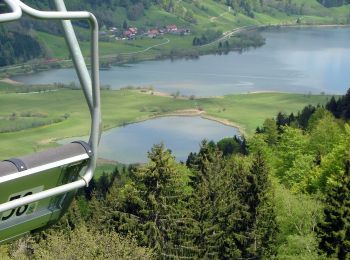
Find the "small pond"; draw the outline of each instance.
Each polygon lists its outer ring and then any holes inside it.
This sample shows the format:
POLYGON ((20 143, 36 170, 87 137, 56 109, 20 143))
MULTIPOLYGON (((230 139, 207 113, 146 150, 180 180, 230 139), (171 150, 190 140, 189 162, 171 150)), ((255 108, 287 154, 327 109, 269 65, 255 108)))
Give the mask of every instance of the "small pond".
MULTIPOLYGON (((203 139, 218 141, 225 137, 232 137, 239 134, 236 128, 224 125, 217 122, 199 117, 192 117, 172 116, 170 117, 162 117, 128 125, 112 129, 103 133, 100 144, 99 153, 99 157, 105 159, 114 160, 123 163, 140 163, 147 162, 147 153, 153 145, 162 142, 172 151, 178 161, 186 161, 187 157, 190 152, 198 152, 200 144, 203 139)), ((70 138, 62 141, 62 143, 66 143, 80 138, 70 138)))

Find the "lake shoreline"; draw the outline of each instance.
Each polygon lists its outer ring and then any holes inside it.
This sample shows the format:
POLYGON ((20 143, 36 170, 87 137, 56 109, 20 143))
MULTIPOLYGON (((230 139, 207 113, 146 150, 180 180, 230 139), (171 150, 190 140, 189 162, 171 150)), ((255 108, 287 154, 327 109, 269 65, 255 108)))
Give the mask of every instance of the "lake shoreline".
MULTIPOLYGON (((140 118, 126 123, 121 125, 116 125, 107 127, 102 130, 102 134, 113 129, 125 127, 131 125, 136 124, 155 119, 169 117, 197 117, 219 123, 220 125, 231 127, 237 130, 241 136, 246 136, 246 132, 244 128, 239 124, 223 118, 216 117, 209 115, 207 115, 205 111, 198 109, 185 109, 181 110, 176 110, 168 113, 153 115, 146 118, 140 118)), ((59 144, 63 140, 69 138, 74 138, 79 136, 66 136, 63 138, 50 140, 51 143, 55 144, 59 144)), ((106 158, 101 158, 104 159, 106 158)))
MULTIPOLYGON (((161 55, 155 55, 148 57, 138 58, 130 60, 116 61, 114 60, 119 57, 119 54, 112 56, 101 56, 101 64, 106 62, 111 64, 114 66, 120 66, 128 64, 135 64, 146 61, 157 61, 173 59, 184 59, 197 58, 206 55, 214 54, 218 53, 218 49, 214 49, 205 51, 199 51, 204 46, 199 46, 196 48, 191 48, 191 50, 198 52, 195 56, 186 54, 184 55, 176 55, 174 56, 170 55, 170 51, 161 55)), ((246 32, 254 30, 257 31, 266 31, 275 29, 292 28, 338 28, 346 28, 350 27, 350 24, 279 24, 275 25, 258 25, 253 28, 248 28, 240 27, 232 30, 225 36, 215 40, 208 45, 218 42, 222 42, 227 39, 227 37, 233 36, 238 33, 246 32)), ((41 68, 39 71, 48 71, 57 68, 58 65, 60 69, 68 68, 72 68, 73 64, 72 60, 59 60, 52 63, 48 63, 47 68, 41 68), (52 65, 54 67, 49 67, 52 65)), ((15 73, 8 72, 4 78, 0 78, 2 80, 17 82, 11 79, 13 78, 11 77, 18 76, 34 74, 38 71, 30 70, 31 71, 13 72, 15 73)), ((244 50, 249 50, 250 46, 246 46, 248 47, 241 49, 233 48, 228 51, 230 52, 240 52, 244 50)), ((15 65, 4 67, 0 67, 0 71, 3 71, 9 69, 14 66, 19 67, 15 65)), ((41 62, 33 65, 38 66, 42 65, 41 62)), ((20 84, 25 84, 22 82, 18 82, 20 84)), ((100 69, 104 69, 102 65, 100 69)), ((136 56, 130 55, 134 58, 136 56)))
MULTIPOLYGON (((140 118, 130 122, 120 125, 110 126, 106 128, 103 129, 103 132, 105 132, 115 128, 125 127, 125 126, 139 123, 159 118, 168 117, 199 117, 208 120, 212 121, 217 122, 223 125, 233 127, 231 128, 236 128, 242 135, 247 133, 246 132, 243 127, 236 123, 223 118, 220 118, 212 116, 206 114, 207 112, 202 110, 196 109, 184 109, 182 110, 177 110, 170 112, 162 114, 152 115, 148 117, 144 118, 140 118)), ((75 137, 76 136, 71 136, 69 137, 64 137, 63 139, 75 137)), ((62 140, 62 139, 61 139, 53 141, 56 142, 62 140)))

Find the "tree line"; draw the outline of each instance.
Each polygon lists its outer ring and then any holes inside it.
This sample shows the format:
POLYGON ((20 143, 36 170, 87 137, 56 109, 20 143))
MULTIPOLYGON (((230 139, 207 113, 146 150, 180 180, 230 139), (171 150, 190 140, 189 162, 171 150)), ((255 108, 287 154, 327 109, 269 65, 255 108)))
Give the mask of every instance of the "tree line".
POLYGON ((13 30, 8 30, 4 27, 0 25, 0 66, 4 66, 16 63, 19 63, 27 61, 31 59, 39 57, 43 55, 44 51, 43 47, 41 45, 37 40, 27 33, 21 30, 11 31, 13 30))

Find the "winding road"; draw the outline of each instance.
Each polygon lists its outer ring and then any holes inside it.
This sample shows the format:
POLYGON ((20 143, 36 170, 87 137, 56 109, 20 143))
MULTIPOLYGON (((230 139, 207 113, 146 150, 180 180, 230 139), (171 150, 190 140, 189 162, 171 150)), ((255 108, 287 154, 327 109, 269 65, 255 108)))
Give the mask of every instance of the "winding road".
POLYGON ((142 53, 146 52, 156 47, 157 47, 168 44, 170 43, 170 39, 166 38, 165 39, 166 40, 165 42, 153 45, 142 50, 138 51, 123 53, 119 53, 119 55, 130 55, 142 53))

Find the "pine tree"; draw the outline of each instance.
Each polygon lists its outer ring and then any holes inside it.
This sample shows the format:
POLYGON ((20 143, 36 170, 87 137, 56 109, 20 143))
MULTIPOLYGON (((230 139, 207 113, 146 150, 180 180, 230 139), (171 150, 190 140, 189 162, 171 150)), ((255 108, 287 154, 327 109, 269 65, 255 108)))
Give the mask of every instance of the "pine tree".
POLYGON ((320 239, 319 248, 325 252, 329 256, 335 256, 339 259, 350 259, 350 162, 348 161, 346 165, 345 170, 339 177, 339 181, 331 186, 326 193, 324 215, 323 221, 319 223, 316 230, 320 239))
POLYGON ((254 259, 269 258, 275 254, 272 246, 277 232, 277 228, 272 200, 271 185, 268 176, 268 169, 264 160, 261 152, 258 151, 254 156, 253 163, 251 163, 249 158, 241 156, 232 157, 226 165, 224 170, 225 174, 220 177, 225 181, 221 188, 223 194, 221 198, 219 211, 220 227, 223 233, 223 242, 220 251, 220 258, 225 259, 236 259, 240 258, 247 259, 254 259))
POLYGON ((250 186, 247 193, 249 209, 252 223, 252 231, 250 235, 250 243, 251 243, 249 251, 250 257, 254 257, 259 258, 266 257, 268 258, 275 254, 273 247, 277 232, 276 216, 274 210, 274 206, 272 202, 272 195, 271 183, 269 179, 267 166, 262 154, 259 150, 255 155, 248 179, 250 186))
POLYGON ((220 176, 222 175, 223 161, 222 154, 217 149, 213 142, 202 141, 200 152, 192 157, 190 166, 194 173, 192 180, 192 185, 193 191, 190 206, 195 225, 191 233, 192 239, 196 248, 198 253, 197 257, 210 259, 218 257, 220 249, 220 244, 222 232, 220 231, 218 210, 219 210, 218 204, 220 200, 221 180, 220 176))
POLYGON ((249 170, 249 166, 243 156, 234 156, 226 163, 221 178, 223 183, 220 188, 222 194, 219 205, 219 217, 220 229, 223 233, 220 245, 219 256, 222 259, 242 259, 246 255, 244 251, 247 246, 247 230, 249 226, 247 222, 249 217, 248 206, 246 202, 247 198, 247 173, 249 170))
POLYGON ((174 257, 183 254, 183 248, 190 246, 185 235, 188 231, 184 231, 192 224, 188 220, 186 209, 186 198, 190 192, 187 186, 189 179, 189 173, 185 166, 176 162, 170 151, 166 149, 164 145, 160 144, 153 147, 148 154, 149 161, 146 165, 136 168, 131 169, 131 180, 123 186, 115 182, 112 187, 107 197, 107 202, 104 209, 104 218, 100 222, 107 221, 117 231, 125 235, 131 233, 137 238, 140 245, 147 246, 153 249, 158 256, 174 257))

